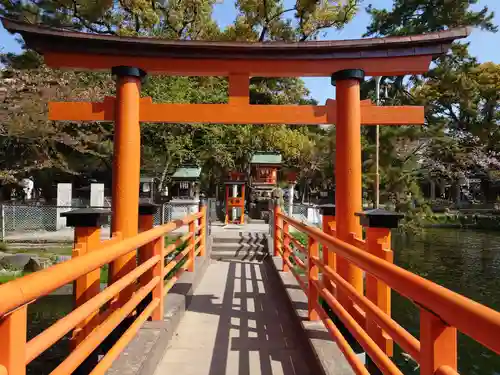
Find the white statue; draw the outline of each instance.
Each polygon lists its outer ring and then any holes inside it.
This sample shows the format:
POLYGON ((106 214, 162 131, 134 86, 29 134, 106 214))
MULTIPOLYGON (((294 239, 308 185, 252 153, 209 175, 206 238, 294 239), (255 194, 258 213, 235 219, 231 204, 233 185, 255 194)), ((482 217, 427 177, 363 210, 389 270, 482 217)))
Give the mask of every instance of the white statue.
POLYGON ((21 180, 20 184, 22 187, 26 201, 32 199, 32 194, 34 187, 34 183, 32 179, 30 178, 25 178, 21 180))

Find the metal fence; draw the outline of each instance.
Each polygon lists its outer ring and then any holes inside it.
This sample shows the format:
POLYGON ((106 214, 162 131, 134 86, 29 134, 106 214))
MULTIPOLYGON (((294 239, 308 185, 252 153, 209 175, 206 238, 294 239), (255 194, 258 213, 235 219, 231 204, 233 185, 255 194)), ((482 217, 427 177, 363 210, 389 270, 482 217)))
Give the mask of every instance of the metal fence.
POLYGON ((286 214, 294 218, 298 220, 307 222, 313 225, 321 224, 321 217, 320 212, 318 206, 310 204, 294 203, 293 206, 293 211, 291 215, 290 215, 290 211, 289 206, 287 201, 284 205, 283 209, 286 214))
MULTIPOLYGON (((36 205, 16 204, 9 203, 1 205, 1 238, 4 239, 7 234, 15 232, 50 231, 56 231, 65 228, 65 221, 61 219, 60 214, 71 210, 86 207, 74 201, 72 206, 60 206, 40 204, 36 205)), ((187 215, 198 211, 198 203, 173 203, 169 202, 158 206, 154 215, 154 225, 160 225, 168 222, 172 220, 181 219, 187 215)), ((109 217, 106 225, 109 226, 111 222, 111 217, 109 217)), ((94 207, 109 210, 109 206, 104 207, 94 207)))

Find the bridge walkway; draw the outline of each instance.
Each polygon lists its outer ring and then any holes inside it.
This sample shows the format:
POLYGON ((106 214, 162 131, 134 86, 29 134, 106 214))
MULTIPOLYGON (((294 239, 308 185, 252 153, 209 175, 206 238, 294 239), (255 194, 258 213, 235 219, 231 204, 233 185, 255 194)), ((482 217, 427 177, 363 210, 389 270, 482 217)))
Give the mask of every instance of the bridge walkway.
POLYGON ((297 318, 293 316, 282 287, 273 283, 274 278, 270 274, 264 262, 235 260, 226 261, 212 261, 194 294, 188 310, 182 320, 154 375, 174 374, 191 375, 273 375, 312 374, 304 349, 304 341, 299 329, 297 318))

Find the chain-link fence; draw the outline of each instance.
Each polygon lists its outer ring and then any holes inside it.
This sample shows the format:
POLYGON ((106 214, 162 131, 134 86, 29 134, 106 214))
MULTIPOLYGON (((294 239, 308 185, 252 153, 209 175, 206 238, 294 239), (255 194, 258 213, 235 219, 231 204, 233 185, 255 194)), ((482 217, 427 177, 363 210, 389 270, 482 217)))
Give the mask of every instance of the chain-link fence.
MULTIPOLYGON (((57 231, 66 227, 64 218, 61 218, 61 213, 84 207, 80 201, 73 201, 71 206, 59 206, 40 204, 33 205, 8 203, 1 205, 1 235, 3 240, 7 234, 15 232, 50 231, 57 231)), ((154 225, 160 225, 173 220, 181 219, 187 215, 198 212, 200 206, 195 202, 169 202, 158 206, 154 214, 154 225)), ((109 202, 105 202, 106 207, 93 207, 96 208, 110 210, 109 202)), ((107 223, 103 226, 108 226, 112 223, 109 215, 107 223)))
MULTIPOLYGON (((316 205, 299 203, 294 203, 292 207, 293 207, 292 217, 298 220, 307 222, 311 224, 316 225, 321 224, 321 217, 319 208, 316 205)), ((283 209, 286 214, 290 216, 290 207, 287 201, 284 205, 283 209)))

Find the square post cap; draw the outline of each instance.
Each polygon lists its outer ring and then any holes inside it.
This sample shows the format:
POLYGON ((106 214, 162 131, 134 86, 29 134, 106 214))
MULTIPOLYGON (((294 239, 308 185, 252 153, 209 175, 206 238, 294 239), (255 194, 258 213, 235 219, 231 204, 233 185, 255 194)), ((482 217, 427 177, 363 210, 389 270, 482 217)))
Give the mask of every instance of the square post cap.
POLYGON ((107 217, 111 215, 111 213, 109 210, 105 210, 93 208, 83 208, 65 212, 59 215, 66 218, 66 225, 70 227, 100 227, 107 222, 107 217))
POLYGON ((336 72, 331 75, 331 83, 334 87, 336 85, 336 81, 343 80, 352 79, 360 81, 358 82, 363 82, 365 77, 365 73, 363 70, 359 69, 344 69, 346 70, 341 70, 336 72))
POLYGON ((399 220, 403 218, 405 214, 385 210, 383 209, 373 209, 360 212, 354 214, 360 218, 360 223, 363 227, 374 228, 388 228, 386 229, 398 228, 399 220))
POLYGON ((320 213, 325 216, 335 216, 336 214, 336 208, 335 204, 321 204, 319 207, 320 213))
POLYGON ((141 202, 139 205, 139 216, 151 215, 155 215, 154 214, 159 206, 159 205, 153 203, 147 202, 141 202))
POLYGON ((147 73, 143 70, 137 67, 125 66, 114 66, 111 70, 112 75, 118 77, 116 78, 127 77, 135 77, 140 79, 141 83, 144 83, 147 75, 147 73))

